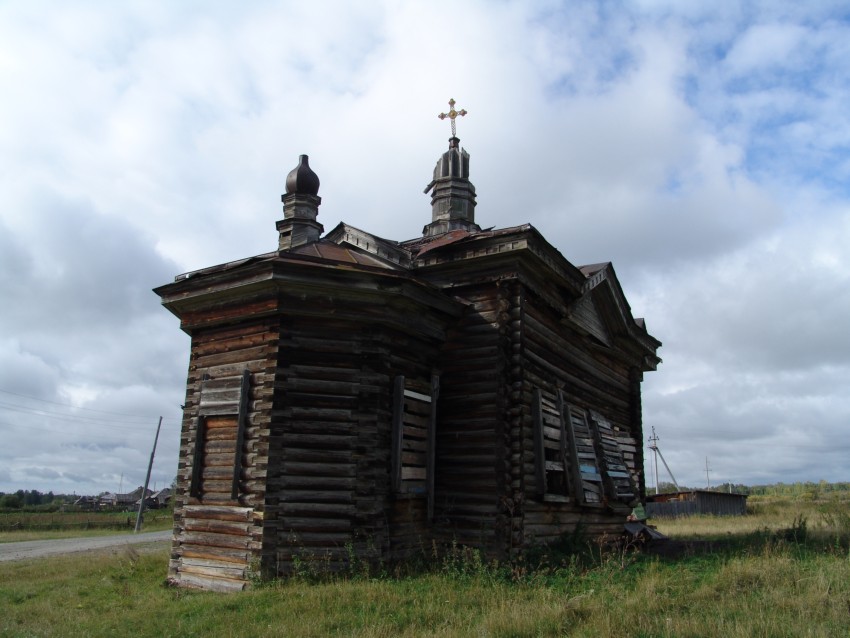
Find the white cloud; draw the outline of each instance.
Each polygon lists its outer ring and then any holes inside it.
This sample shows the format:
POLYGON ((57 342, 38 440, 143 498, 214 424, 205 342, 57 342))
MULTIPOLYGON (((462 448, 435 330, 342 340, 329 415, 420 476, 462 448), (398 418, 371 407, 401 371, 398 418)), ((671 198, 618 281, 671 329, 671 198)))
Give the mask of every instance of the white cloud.
POLYGON ((844 478, 838 456, 823 453, 848 421, 846 374, 850 358, 842 327, 848 324, 848 160, 850 76, 845 65, 850 39, 835 4, 640 2, 616 9, 597 2, 280 3, 180 5, 7 3, 0 6, 0 94, 13 97, 0 101, 0 278, 0 390, 75 406, 143 417, 107 429, 101 422, 35 414, 41 403, 13 395, 0 396, 27 405, 31 412, 0 412, 0 431, 10 444, 0 451, 0 487, 95 491, 140 483, 158 414, 171 420, 157 480, 173 479, 179 412, 188 357, 188 340, 150 290, 183 271, 273 250, 285 175, 305 152, 322 180, 320 221, 330 230, 340 219, 393 239, 413 238, 430 219, 429 198, 421 193, 450 132, 435 116, 452 96, 470 115, 458 122, 458 133, 470 153, 481 226, 533 223, 573 262, 613 261, 635 312, 664 343, 660 371, 646 375, 645 422, 660 429, 663 450, 685 483, 698 484, 705 455, 721 474, 734 481, 844 478))

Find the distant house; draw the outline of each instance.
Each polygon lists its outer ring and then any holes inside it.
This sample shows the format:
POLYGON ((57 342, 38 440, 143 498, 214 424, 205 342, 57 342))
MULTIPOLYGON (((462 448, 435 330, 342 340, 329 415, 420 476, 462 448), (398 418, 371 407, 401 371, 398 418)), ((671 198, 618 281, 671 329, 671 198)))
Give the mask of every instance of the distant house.
MULTIPOLYGON (((147 498, 145 502, 146 509, 157 509, 167 507, 172 494, 171 488, 164 488, 164 489, 151 493, 147 498)), ((140 499, 138 499, 135 505, 139 504, 140 499)))
POLYGON ((88 496, 81 496, 74 501, 73 505, 83 510, 94 510, 98 508, 99 502, 98 497, 88 496))
MULTIPOLYGON (((102 507, 125 508, 133 508, 138 502, 144 491, 144 487, 140 486, 129 493, 115 493, 109 492, 102 494, 98 497, 98 504, 102 507)), ((146 493, 149 497, 153 492, 148 489, 146 493)))
MULTIPOLYGON (((433 172, 431 221, 419 237, 398 243, 342 223, 323 237, 317 218, 319 180, 304 156, 286 180, 276 251, 186 274, 155 291, 192 338, 177 480, 171 577, 183 585, 225 590, 245 588, 252 565, 271 575, 289 575, 301 559, 316 558, 326 569, 342 569, 352 555, 367 562, 405 560, 435 542, 459 542, 496 557, 511 556, 580 528, 593 535, 618 534, 643 491, 641 384, 644 373, 657 368, 659 343, 633 315, 611 263, 573 266, 531 225, 482 230, 474 221, 475 189, 469 179, 469 156, 453 136, 433 172)), ((365 196, 378 205, 385 187, 380 165, 365 196)), ((518 189, 535 188, 518 178, 518 189)))
POLYGON ((645 507, 646 514, 649 518, 660 517, 675 517, 702 514, 721 516, 740 516, 746 514, 746 505, 747 495, 710 491, 694 490, 647 496, 645 507))

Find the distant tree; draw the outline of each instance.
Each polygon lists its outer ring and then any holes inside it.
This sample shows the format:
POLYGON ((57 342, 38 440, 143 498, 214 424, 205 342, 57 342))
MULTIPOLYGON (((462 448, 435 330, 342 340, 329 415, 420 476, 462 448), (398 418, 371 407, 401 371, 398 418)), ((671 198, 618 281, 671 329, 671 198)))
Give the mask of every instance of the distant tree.
POLYGON ((42 494, 37 490, 26 491, 24 497, 24 504, 28 506, 40 505, 42 501, 42 494))
POLYGON ((4 494, 0 499, 0 507, 6 508, 19 509, 22 507, 23 503, 17 494, 4 494))

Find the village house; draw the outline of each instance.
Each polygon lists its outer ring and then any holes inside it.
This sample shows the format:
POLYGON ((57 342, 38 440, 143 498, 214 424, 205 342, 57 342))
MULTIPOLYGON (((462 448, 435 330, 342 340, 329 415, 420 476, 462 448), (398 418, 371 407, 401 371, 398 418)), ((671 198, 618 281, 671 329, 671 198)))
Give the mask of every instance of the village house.
POLYGON ((100 494, 97 498, 97 503, 99 508, 117 508, 127 510, 133 509, 141 498, 144 492, 149 496, 152 492, 148 489, 146 493, 144 486, 140 486, 128 493, 117 493, 107 492, 100 494))
POLYGON ((327 234, 319 222, 319 180, 304 155, 287 176, 276 251, 188 273, 155 290, 192 339, 176 491, 174 535, 169 574, 178 584, 221 590, 243 589, 253 569, 272 576, 291 574, 295 562, 316 559, 327 569, 342 569, 353 554, 362 561, 391 563, 419 555, 435 541, 479 547, 487 556, 509 557, 573 531, 579 524, 587 533, 617 535, 644 490, 640 388, 644 373, 657 368, 659 343, 633 315, 610 262, 575 267, 529 224, 484 231, 475 221, 476 191, 470 180, 470 157, 453 133, 448 148, 438 159, 430 185, 431 217, 419 238, 394 242, 342 222, 327 234))

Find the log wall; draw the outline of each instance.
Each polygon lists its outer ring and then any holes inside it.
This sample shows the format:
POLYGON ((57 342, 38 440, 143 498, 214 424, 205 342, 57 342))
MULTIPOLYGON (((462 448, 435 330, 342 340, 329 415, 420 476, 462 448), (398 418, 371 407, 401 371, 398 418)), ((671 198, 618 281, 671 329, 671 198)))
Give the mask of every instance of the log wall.
POLYGON ((370 563, 399 560, 421 550, 428 538, 427 494, 397 493, 392 490, 391 466, 392 410, 395 377, 404 375, 408 389, 428 393, 437 351, 436 344, 394 328, 344 319, 285 317, 279 342, 266 507, 266 534, 264 559, 279 574, 288 574, 299 568, 332 571, 350 567, 351 558, 370 563))
POLYGON ((472 545, 498 555, 504 553, 510 536, 511 522, 503 501, 508 496, 511 483, 511 431, 508 405, 510 400, 509 383, 511 292, 494 282, 457 288, 455 294, 469 304, 465 313, 450 332, 441 356, 442 366, 440 400, 437 411, 436 502, 437 538, 442 541, 472 545))
MULTIPOLYGON (((534 427, 531 410, 535 389, 540 389, 553 396, 562 390, 565 402, 582 410, 595 410, 607 419, 624 453, 624 459, 635 481, 641 480, 637 441, 641 438, 640 422, 639 385, 629 364, 597 342, 581 327, 602 325, 592 314, 592 304, 584 302, 584 310, 587 314, 577 327, 561 318, 566 315, 566 308, 554 309, 527 287, 523 292, 523 307, 520 345, 514 348, 522 352, 521 397, 522 433, 520 438, 521 474, 520 483, 523 487, 523 521, 520 542, 524 546, 555 541, 560 535, 572 532, 578 524, 590 535, 618 535, 625 519, 622 505, 612 511, 605 500, 597 504, 579 502, 577 497, 551 499, 537 495, 546 491, 535 472, 534 427)), ((605 333, 599 326, 594 332, 597 339, 605 333)))
POLYGON ((198 329, 193 335, 176 487, 174 533, 169 571, 170 576, 182 584, 217 590, 243 589, 248 582, 251 570, 257 568, 262 544, 266 470, 269 436, 269 416, 277 348, 278 322, 272 319, 250 321, 238 326, 198 329), (231 493, 233 462, 223 458, 222 453, 230 457, 236 451, 235 404, 233 418, 218 416, 209 419, 199 418, 202 386, 206 380, 239 379, 246 368, 250 372, 247 418, 242 442, 237 497, 233 499, 231 493), (200 471, 200 492, 194 497, 190 492, 199 424, 203 426, 213 426, 199 457, 206 460, 200 471))

